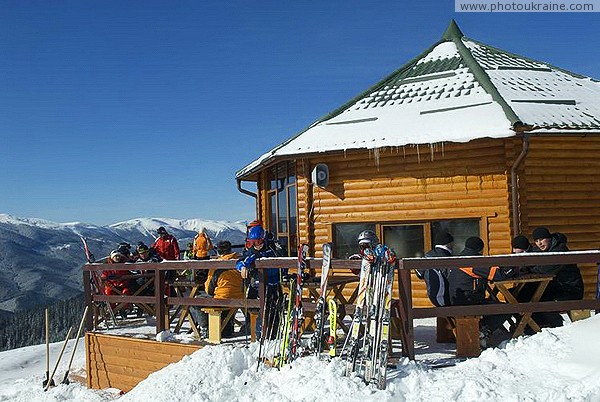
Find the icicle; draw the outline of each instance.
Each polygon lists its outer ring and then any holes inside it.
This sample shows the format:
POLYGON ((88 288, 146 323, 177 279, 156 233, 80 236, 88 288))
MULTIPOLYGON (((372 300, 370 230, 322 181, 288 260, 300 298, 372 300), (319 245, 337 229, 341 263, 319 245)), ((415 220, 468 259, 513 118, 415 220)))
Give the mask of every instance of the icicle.
POLYGON ((380 148, 374 148, 373 151, 373 153, 377 169, 377 171, 379 171, 380 163, 380 148))
POLYGON ((416 144, 417 157, 418 163, 419 165, 420 163, 420 157, 419 144, 416 144))
POLYGON ((431 157, 431 162, 434 162, 435 144, 429 144, 431 157))

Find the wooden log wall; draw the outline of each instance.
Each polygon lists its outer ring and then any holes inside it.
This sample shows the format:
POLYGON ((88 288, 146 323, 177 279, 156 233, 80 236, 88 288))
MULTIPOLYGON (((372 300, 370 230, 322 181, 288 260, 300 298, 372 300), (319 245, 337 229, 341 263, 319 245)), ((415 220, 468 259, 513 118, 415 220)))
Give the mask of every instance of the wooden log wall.
MULTIPOLYGON (((504 141, 486 139, 463 144, 447 144, 435 147, 408 147, 384 149, 377 152, 361 151, 342 153, 297 161, 299 229, 302 241, 309 240, 315 255, 321 256, 321 243, 333 240, 332 225, 338 223, 366 222, 385 223, 404 223, 451 219, 480 218, 483 223, 482 238, 486 239, 489 254, 509 253, 511 236, 506 153, 504 141), (329 166, 330 178, 329 185, 326 190, 310 184, 310 173, 315 163, 325 163, 329 166)), ((423 282, 413 277, 413 302, 417 305, 429 305, 423 282)))
MULTIPOLYGON (((545 136, 531 138, 528 155, 520 172, 519 199, 521 210, 521 229, 530 238, 531 233, 537 226, 547 226, 551 232, 561 232, 567 236, 569 250, 600 249, 600 157, 600 136, 579 137, 573 136, 563 137, 545 136)), ((597 269, 592 265, 580 265, 585 284, 585 298, 594 298, 597 279, 597 269)))
POLYGON ((88 332, 85 337, 86 355, 87 387, 95 389, 100 389, 112 387, 126 391, 130 390, 152 373, 170 364, 181 360, 183 356, 191 354, 200 348, 199 346, 132 338, 88 332))

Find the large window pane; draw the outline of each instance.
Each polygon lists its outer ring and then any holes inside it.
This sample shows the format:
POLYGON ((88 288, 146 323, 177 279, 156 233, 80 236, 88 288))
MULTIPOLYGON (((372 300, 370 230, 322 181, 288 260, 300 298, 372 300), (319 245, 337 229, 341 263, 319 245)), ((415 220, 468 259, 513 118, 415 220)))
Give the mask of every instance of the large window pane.
POLYGON ((420 257, 424 257, 424 233, 422 225, 397 225, 393 226, 383 226, 383 242, 389 247, 393 248, 399 258, 420 257))
POLYGON ((278 215, 278 233, 288 233, 288 212, 287 207, 288 205, 286 197, 286 190, 287 189, 283 188, 277 192, 278 196, 277 195, 278 215))
POLYGON ((297 222, 296 189, 296 185, 288 186, 288 201, 289 223, 289 229, 288 231, 290 247, 290 251, 294 254, 294 251, 297 247, 297 222))
POLYGON ((431 231, 432 241, 434 241, 436 234, 442 231, 446 231, 452 234, 454 241, 454 254, 457 255, 463 250, 466 239, 472 236, 480 236, 480 223, 479 219, 455 219, 457 220, 437 221, 431 223, 431 231))
POLYGON ((346 259, 352 255, 358 253, 359 251, 357 243, 357 238, 360 232, 364 230, 371 230, 375 231, 375 224, 369 223, 348 223, 344 224, 334 224, 334 257, 344 259, 346 259))
POLYGON ((274 192, 270 192, 269 195, 269 229, 274 232, 276 232, 277 215, 276 206, 277 206, 276 201, 276 193, 274 192))

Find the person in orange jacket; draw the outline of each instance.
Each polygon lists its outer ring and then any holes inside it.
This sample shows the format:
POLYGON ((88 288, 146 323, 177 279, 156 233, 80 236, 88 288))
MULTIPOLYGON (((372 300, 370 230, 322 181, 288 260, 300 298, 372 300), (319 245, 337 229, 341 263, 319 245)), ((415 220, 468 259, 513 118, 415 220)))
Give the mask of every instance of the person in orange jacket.
POLYGON ((211 239, 206 233, 205 227, 201 227, 194 239, 193 249, 194 259, 201 260, 209 259, 209 250, 213 250, 213 245, 211 239))
MULTIPOLYGON (((244 299, 242 278, 239 272, 235 269, 210 269, 205 284, 205 290, 208 296, 218 299, 244 299)), ((232 246, 230 241, 220 241, 217 245, 217 250, 219 254, 218 260, 238 260, 239 254, 232 251, 232 246)), ((207 334, 207 317, 205 313, 198 309, 194 313, 200 326, 200 331, 202 335, 207 334)), ((233 323, 231 319, 223 329, 222 336, 227 337, 233 335, 234 330, 233 323)), ((222 311, 222 318, 228 315, 229 311, 222 311)))

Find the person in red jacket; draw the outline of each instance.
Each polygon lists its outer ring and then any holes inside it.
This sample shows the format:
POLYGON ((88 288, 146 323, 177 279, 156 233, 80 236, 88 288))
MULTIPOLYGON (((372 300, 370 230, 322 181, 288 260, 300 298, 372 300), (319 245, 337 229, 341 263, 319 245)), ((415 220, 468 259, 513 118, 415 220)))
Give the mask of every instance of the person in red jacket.
POLYGON ((180 260, 180 249, 176 238, 172 235, 167 232, 165 228, 162 226, 158 228, 157 232, 159 236, 151 247, 155 249, 161 258, 165 260, 180 260))
MULTIPOLYGON (((120 294, 125 295, 133 295, 138 288, 137 283, 132 279, 124 279, 125 277, 133 275, 131 271, 123 269, 103 270, 101 276, 105 284, 104 291, 104 295, 116 295, 120 294)), ((123 264, 130 261, 130 257, 124 252, 129 250, 126 250, 121 247, 118 249, 112 251, 107 262, 110 264, 123 264)), ((126 304, 120 311, 121 317, 125 319, 131 307, 131 304, 126 304)), ((116 303, 111 303, 111 308, 115 307, 116 303)))

